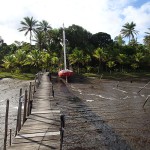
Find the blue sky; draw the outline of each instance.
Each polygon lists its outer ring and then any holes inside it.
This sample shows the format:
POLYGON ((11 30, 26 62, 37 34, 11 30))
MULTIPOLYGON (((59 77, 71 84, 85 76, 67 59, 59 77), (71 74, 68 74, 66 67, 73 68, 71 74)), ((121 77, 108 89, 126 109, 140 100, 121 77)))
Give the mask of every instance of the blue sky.
POLYGON ((138 7, 139 7, 145 3, 150 2, 149 0, 135 0, 135 2, 133 2, 133 6, 138 7))
POLYGON ((24 41, 29 42, 29 37, 27 36, 25 37, 23 32, 18 32, 17 29, 21 27, 20 22, 24 17, 29 16, 29 17, 33 16, 37 21, 47 20, 52 27, 53 28, 57 28, 61 27, 64 22, 65 27, 71 26, 73 24, 79 25, 81 26, 93 34, 99 32, 105 32, 111 35, 112 39, 119 35, 122 27, 125 23, 133 21, 136 25, 136 28, 139 32, 138 38, 138 42, 142 43, 145 33, 150 27, 150 1, 146 0, 41 0, 0 0, 1 9, 0 10, 0 35, 8 45, 12 43, 16 40, 19 41, 24 41))

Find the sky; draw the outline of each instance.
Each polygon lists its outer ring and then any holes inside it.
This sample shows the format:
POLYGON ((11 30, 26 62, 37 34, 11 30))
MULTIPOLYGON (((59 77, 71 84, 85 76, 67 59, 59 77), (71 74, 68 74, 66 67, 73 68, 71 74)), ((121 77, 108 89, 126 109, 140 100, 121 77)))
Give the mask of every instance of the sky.
POLYGON ((11 44, 15 41, 24 41, 29 42, 29 36, 24 36, 24 32, 19 32, 18 29, 22 27, 20 23, 24 17, 32 17, 36 20, 40 21, 45 20, 50 24, 52 28, 61 28, 64 22, 65 27, 71 26, 73 24, 81 26, 85 29, 93 34, 100 32, 104 32, 110 34, 112 39, 119 35, 123 25, 128 22, 131 23, 132 21, 137 24, 135 29, 139 31, 139 33, 137 36, 137 40, 139 43, 143 43, 143 38, 150 27, 150 0, 0 0, 0 35, 6 44, 11 44))

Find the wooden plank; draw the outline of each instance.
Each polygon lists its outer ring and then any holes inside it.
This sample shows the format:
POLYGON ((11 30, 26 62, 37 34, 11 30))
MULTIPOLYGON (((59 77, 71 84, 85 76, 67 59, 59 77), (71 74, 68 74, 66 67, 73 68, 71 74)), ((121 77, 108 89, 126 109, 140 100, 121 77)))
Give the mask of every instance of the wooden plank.
POLYGON ((34 112, 33 110, 32 114, 46 114, 49 113, 47 114, 52 113, 60 113, 60 110, 49 110, 45 111, 39 110, 41 111, 36 111, 34 112))
POLYGON ((45 133, 44 131, 43 133, 39 133, 25 134, 19 134, 14 138, 18 139, 16 138, 22 138, 35 137, 39 137, 43 136, 41 137, 47 136, 60 135, 60 132, 47 132, 45 133))

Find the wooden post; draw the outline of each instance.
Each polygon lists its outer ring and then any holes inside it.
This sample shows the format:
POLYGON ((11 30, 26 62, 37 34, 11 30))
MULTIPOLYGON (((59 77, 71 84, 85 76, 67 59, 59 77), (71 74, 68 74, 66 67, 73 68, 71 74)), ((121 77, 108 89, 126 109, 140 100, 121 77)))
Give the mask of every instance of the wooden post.
POLYGON ((60 150, 62 150, 63 143, 63 139, 64 131, 62 127, 60 130, 60 150))
POLYGON ((52 94, 54 98, 54 90, 52 90, 52 94))
POLYGON ((34 94, 36 91, 36 83, 34 83, 34 94))
POLYGON ((60 133, 60 150, 62 150, 63 142, 64 131, 65 123, 65 117, 66 116, 62 115, 60 117, 61 124, 60 133))
POLYGON ((60 116, 61 123, 61 127, 64 128, 65 126, 65 116, 63 115, 60 116))
POLYGON ((150 82, 150 81, 144 85, 145 86, 141 88, 137 93, 141 93, 139 92, 142 91, 150 82))
POLYGON ((144 107, 150 96, 150 95, 148 95, 143 105, 143 107, 144 107))
POLYGON ((27 112, 26 113, 27 107, 27 90, 25 90, 25 95, 24 106, 24 110, 23 121, 23 125, 26 120, 26 116, 27 112))
POLYGON ((38 88, 40 84, 40 73, 38 73, 38 88))
POLYGON ((22 106, 21 98, 22 96, 22 87, 20 90, 19 104, 19 109, 18 113, 19 111, 18 117, 19 115, 18 120, 18 133, 20 131, 21 127, 21 120, 22 106))
POLYGON ((11 141, 12 133, 12 129, 10 129, 10 137, 9 144, 11 147, 11 141))
POLYGON ((51 73, 49 73, 49 78, 51 82, 51 73))
POLYGON ((6 105, 6 109, 5 122, 5 128, 4 141, 4 150, 6 150, 7 138, 8 124, 8 119, 9 105, 9 100, 7 99, 6 105))
POLYGON ((52 95, 54 98, 54 93, 53 84, 52 87, 52 95))
POLYGON ((28 103, 28 109, 27 116, 31 115, 30 114, 30 107, 31 95, 31 89, 32 83, 30 81, 29 90, 28 103))

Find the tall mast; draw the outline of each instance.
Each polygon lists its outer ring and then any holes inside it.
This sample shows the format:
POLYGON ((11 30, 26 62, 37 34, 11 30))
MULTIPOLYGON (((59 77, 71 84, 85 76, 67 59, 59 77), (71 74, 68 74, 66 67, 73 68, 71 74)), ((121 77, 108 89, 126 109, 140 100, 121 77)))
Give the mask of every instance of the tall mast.
POLYGON ((66 64, 66 49, 65 38, 65 34, 64 23, 63 26, 63 43, 64 55, 64 69, 65 71, 67 67, 66 64))

